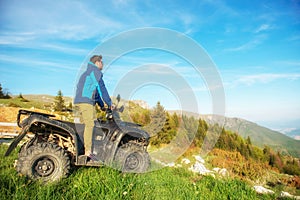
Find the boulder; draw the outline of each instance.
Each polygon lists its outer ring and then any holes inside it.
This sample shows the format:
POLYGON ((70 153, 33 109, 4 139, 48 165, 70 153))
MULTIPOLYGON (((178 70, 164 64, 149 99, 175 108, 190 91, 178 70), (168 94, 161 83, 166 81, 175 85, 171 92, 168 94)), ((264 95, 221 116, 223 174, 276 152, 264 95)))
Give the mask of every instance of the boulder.
POLYGON ((300 196, 296 196, 292 195, 287 192, 282 191, 280 195, 280 197, 286 197, 297 200, 300 200, 300 196))
POLYGON ((205 163, 204 159, 200 156, 198 155, 194 155, 194 156, 196 160, 197 161, 204 164, 205 163))
POLYGON ((203 175, 206 175, 211 173, 213 171, 211 171, 207 169, 206 168, 203 164, 204 163, 201 163, 197 161, 195 161, 197 162, 188 169, 194 172, 199 173, 203 175))
POLYGON ((175 167, 175 163, 173 162, 169 163, 166 165, 169 167, 175 167))
POLYGON ((223 168, 221 170, 220 169, 218 173, 221 174, 219 175, 226 177, 224 176, 228 176, 228 172, 227 169, 223 168))
POLYGON ((215 168, 211 169, 217 173, 222 169, 217 167, 215 168))
POLYGON ((222 176, 224 176, 224 177, 229 175, 227 169, 225 168, 220 168, 216 167, 218 168, 213 168, 213 171, 217 173, 222 176))
POLYGON ((253 188, 257 193, 262 194, 274 194, 274 191, 271 190, 263 187, 264 186, 254 186, 253 188))

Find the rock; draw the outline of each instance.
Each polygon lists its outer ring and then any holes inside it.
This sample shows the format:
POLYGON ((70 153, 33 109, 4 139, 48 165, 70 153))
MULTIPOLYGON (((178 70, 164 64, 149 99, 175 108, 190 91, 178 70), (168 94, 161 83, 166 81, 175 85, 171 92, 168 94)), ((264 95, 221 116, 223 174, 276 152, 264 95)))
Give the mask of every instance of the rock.
POLYGON ((175 163, 173 162, 169 163, 166 165, 169 167, 175 167, 175 163))
POLYGON ((219 175, 226 177, 224 176, 228 176, 228 172, 227 169, 223 168, 221 170, 220 169, 218 173, 221 174, 219 175))
POLYGON ((205 163, 204 159, 200 156, 198 155, 194 155, 194 156, 196 160, 197 161, 198 161, 204 164, 205 163))
POLYGON ((222 169, 220 168, 216 167, 218 168, 216 168, 211 169, 217 173, 222 169))
POLYGON ((282 191, 280 195, 280 197, 287 197, 293 199, 300 200, 300 196, 296 196, 292 195, 287 192, 282 191))
POLYGON ((219 168, 213 168, 213 172, 214 171, 220 175, 226 177, 224 176, 228 176, 228 172, 226 168, 221 168, 223 169, 219 168))
POLYGON ((206 175, 211 173, 211 171, 207 169, 206 168, 203 164, 197 161, 195 161, 197 162, 188 169, 194 172, 199 173, 203 175, 206 175))
POLYGON ((257 193, 262 194, 274 194, 274 191, 268 189, 263 187, 264 186, 253 186, 254 189, 257 193))
POLYGON ((188 159, 187 158, 183 158, 181 162, 182 163, 186 164, 190 164, 192 162, 188 159))

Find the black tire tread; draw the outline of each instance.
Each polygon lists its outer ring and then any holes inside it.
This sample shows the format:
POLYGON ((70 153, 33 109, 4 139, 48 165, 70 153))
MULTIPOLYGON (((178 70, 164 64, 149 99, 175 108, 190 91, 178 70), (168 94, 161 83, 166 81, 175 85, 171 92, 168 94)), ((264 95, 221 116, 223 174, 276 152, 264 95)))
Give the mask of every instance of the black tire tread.
POLYGON ((59 180, 68 176, 70 169, 70 160, 67 153, 59 146, 55 144, 49 143, 37 143, 37 144, 30 146, 28 149, 20 151, 19 156, 19 158, 17 162, 16 169, 20 174, 30 177, 32 179, 39 179, 39 177, 35 177, 33 173, 32 172, 32 164, 34 160, 38 158, 42 155, 50 155, 57 159, 59 166, 58 172, 53 175, 49 176, 50 177, 40 178, 40 179, 45 182, 50 182, 59 180))
POLYGON ((143 145, 135 142, 130 141, 130 142, 127 143, 119 147, 116 154, 115 158, 115 162, 117 169, 121 170, 123 172, 139 173, 143 173, 147 171, 150 166, 150 158, 148 152, 144 149, 143 145), (133 152, 137 152, 141 155, 142 155, 143 160, 142 165, 135 170, 133 171, 129 170, 128 171, 124 165, 127 157, 132 153, 135 153, 133 152))

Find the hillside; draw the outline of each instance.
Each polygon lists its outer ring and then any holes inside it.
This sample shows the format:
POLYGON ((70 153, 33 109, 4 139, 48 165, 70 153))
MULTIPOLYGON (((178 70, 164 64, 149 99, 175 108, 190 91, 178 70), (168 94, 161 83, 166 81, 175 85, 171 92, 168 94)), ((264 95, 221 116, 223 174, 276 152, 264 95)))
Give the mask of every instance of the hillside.
MULTIPOLYGON (((12 156, 1 158, 0 167, 0 199, 96 199, 126 199, 130 200, 151 199, 159 199, 163 200, 176 199, 233 199, 264 199, 269 200, 274 199, 281 193, 277 192, 275 194, 261 195, 256 193, 249 184, 236 178, 228 178, 220 179, 193 173, 183 168, 171 168, 167 167, 163 169, 149 173, 141 174, 125 174, 108 167, 82 167, 74 170, 69 177, 53 184, 45 185, 38 182, 34 182, 30 181, 23 176, 17 176, 13 165, 14 161, 17 157, 17 153, 15 150, 12 156)), ((8 146, 0 144, 0 155, 3 155, 8 146)))
POLYGON ((299 140, 300 140, 300 129, 288 129, 290 130, 285 130, 279 131, 286 135, 294 139, 299 140))
MULTIPOLYGON (((244 138, 250 137, 252 142, 256 145, 263 148, 265 144, 280 152, 284 154, 288 153, 296 157, 300 157, 300 141, 287 136, 279 132, 275 131, 269 129, 252 122, 243 119, 237 118, 232 118, 214 115, 199 115, 195 113, 174 111, 168 111, 173 114, 174 112, 189 116, 193 116, 197 118, 201 117, 203 119, 209 124, 215 124, 224 125, 224 128, 233 132, 236 132, 244 138)), ((22 96, 30 102, 24 102, 17 98, 11 99, 0 99, 0 107, 2 103, 2 105, 14 107, 31 108, 36 108, 41 109, 50 110, 51 105, 54 101, 55 96, 40 94, 42 95, 24 95, 22 96)), ((73 102, 71 97, 64 97, 66 106, 69 102, 73 102)), ((146 102, 142 102, 145 107, 147 108, 146 102)), ((139 104, 139 100, 135 103, 139 104)), ((295 133, 298 133, 296 129, 295 133)), ((293 132, 289 134, 294 134, 293 132)))
MULTIPOLYGON (((44 104, 49 103, 53 103, 54 101, 55 96, 43 94, 37 95, 29 94, 27 95, 23 95, 24 98, 29 100, 30 101, 34 101, 43 102, 44 104)), ((71 97, 64 96, 64 99, 67 104, 68 104, 68 103, 73 101, 71 97)))
MULTIPOLYGON (((239 135, 230 131, 222 130, 221 134, 214 150, 208 155, 207 160, 210 166, 221 167, 229 173, 231 179, 219 180, 209 179, 207 183, 219 185, 225 191, 220 193, 216 192, 216 196, 231 194, 233 185, 225 187, 230 180, 235 178, 242 179, 244 182, 233 182, 239 185, 247 182, 252 184, 257 183, 263 184, 275 189, 275 192, 279 181, 282 188, 295 194, 299 194, 298 188, 300 184, 298 175, 300 174, 298 169, 300 160, 294 158, 284 157, 269 149, 266 151, 253 146, 249 140, 243 140, 239 135), (296 176, 281 175, 277 172, 290 174, 296 176), (295 165, 297 169, 294 169, 295 165)), ((225 118, 220 116, 204 115, 200 117, 204 120, 193 119, 192 117, 182 117, 190 123, 186 128, 186 131, 179 130, 177 135, 180 139, 180 133, 184 133, 188 135, 190 128, 200 126, 192 144, 188 150, 183 155, 182 160, 192 159, 200 151, 199 146, 203 141, 203 137, 205 133, 206 122, 210 124, 223 124, 223 121, 226 121, 225 129, 234 128, 238 127, 237 131, 233 132, 239 132, 246 127, 251 135, 252 133, 250 128, 254 128, 259 127, 258 131, 265 131, 265 127, 260 127, 256 124, 245 120, 234 118, 225 118)), ((159 137, 152 137, 150 141, 151 144, 148 150, 152 156, 154 151, 167 144, 172 138, 172 129, 178 127, 178 117, 176 127, 176 114, 171 115, 166 111, 167 117, 166 121, 163 126, 161 134, 158 134, 159 137)), ((147 124, 148 118, 153 111, 148 109, 142 108, 139 101, 130 101, 122 100, 120 104, 126 104, 126 111, 131 120, 136 120, 142 124, 147 124)), ((39 95, 39 98, 36 96, 31 97, 25 96, 28 101, 23 101, 19 98, 10 99, 10 103, 20 104, 20 106, 29 106, 35 104, 45 105, 47 101, 51 105, 52 96, 39 95)), ((19 108, 9 107, 4 105, 0 107, 0 115, 3 121, 15 121, 15 117, 19 108)), ((202 176, 195 176, 186 171, 181 171, 174 168, 170 177, 176 176, 178 172, 184 175, 175 181, 182 182, 181 178, 185 179, 188 175, 188 180, 202 178, 202 176)), ((178 159, 172 166, 188 168, 189 169, 199 167, 199 163, 191 164, 189 168, 178 159)), ((203 186, 201 181, 199 186, 204 190, 208 189, 211 192, 216 187, 203 186)), ((161 178, 167 171, 157 172, 161 178)), ((190 189, 181 192, 191 194, 190 189)), ((256 194, 253 193, 252 197, 248 199, 256 198, 256 194)), ((243 192, 249 189, 244 188, 240 188, 243 192)), ((175 152, 177 149, 173 147, 172 152, 175 152)), ((77 172, 70 176, 75 177, 77 172)), ((198 195, 194 196, 190 196, 197 199, 198 195)), ((39 110, 43 112, 51 112, 44 110, 39 110)), ((68 179, 65 181, 71 181, 74 179, 68 179)), ((122 193, 119 193, 119 197, 122 197, 122 193)), ((163 163, 168 165, 173 163, 163 163)), ((156 161, 155 157, 151 158, 156 161)))
MULTIPOLYGON (((264 147, 266 145, 284 154, 288 153, 296 157, 300 158, 300 141, 291 138, 281 133, 267 128, 246 120, 238 118, 231 118, 222 116, 212 115, 200 115, 193 113, 189 112, 185 112, 182 114, 189 116, 193 116, 199 118, 199 117, 205 120, 209 124, 216 124, 223 125, 225 129, 234 132, 236 132, 244 138, 246 139, 249 136, 251 139, 252 143, 260 147, 264 147)), ((170 111, 173 112, 179 112, 177 111, 170 111)))

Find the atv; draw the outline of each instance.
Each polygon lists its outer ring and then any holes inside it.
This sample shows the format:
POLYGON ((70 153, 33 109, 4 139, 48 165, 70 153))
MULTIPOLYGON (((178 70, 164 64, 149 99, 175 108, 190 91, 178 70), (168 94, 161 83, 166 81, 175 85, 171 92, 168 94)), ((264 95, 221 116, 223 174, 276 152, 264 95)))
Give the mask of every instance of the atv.
MULTIPOLYGON (((114 110, 106 114, 106 118, 99 118, 94 121, 94 126, 92 140, 92 152, 96 159, 90 160, 84 153, 84 124, 76 123, 53 119, 54 115, 24 110, 19 110, 17 117, 17 124, 22 130, 10 145, 4 156, 8 156, 16 147, 27 133, 32 133, 33 137, 21 146, 16 163, 16 170, 21 174, 29 177, 35 180, 41 180, 44 182, 50 182, 59 180, 68 176, 72 168, 76 166, 100 166, 105 165, 113 167, 123 172, 128 172, 139 173, 146 172, 150 166, 150 158, 147 149, 149 142, 149 134, 141 129, 139 124, 129 122, 125 122, 120 119, 119 112, 123 112, 124 106, 120 107, 116 106, 114 110)), ((120 97, 118 94, 117 101, 117 106, 120 101, 120 97)))

